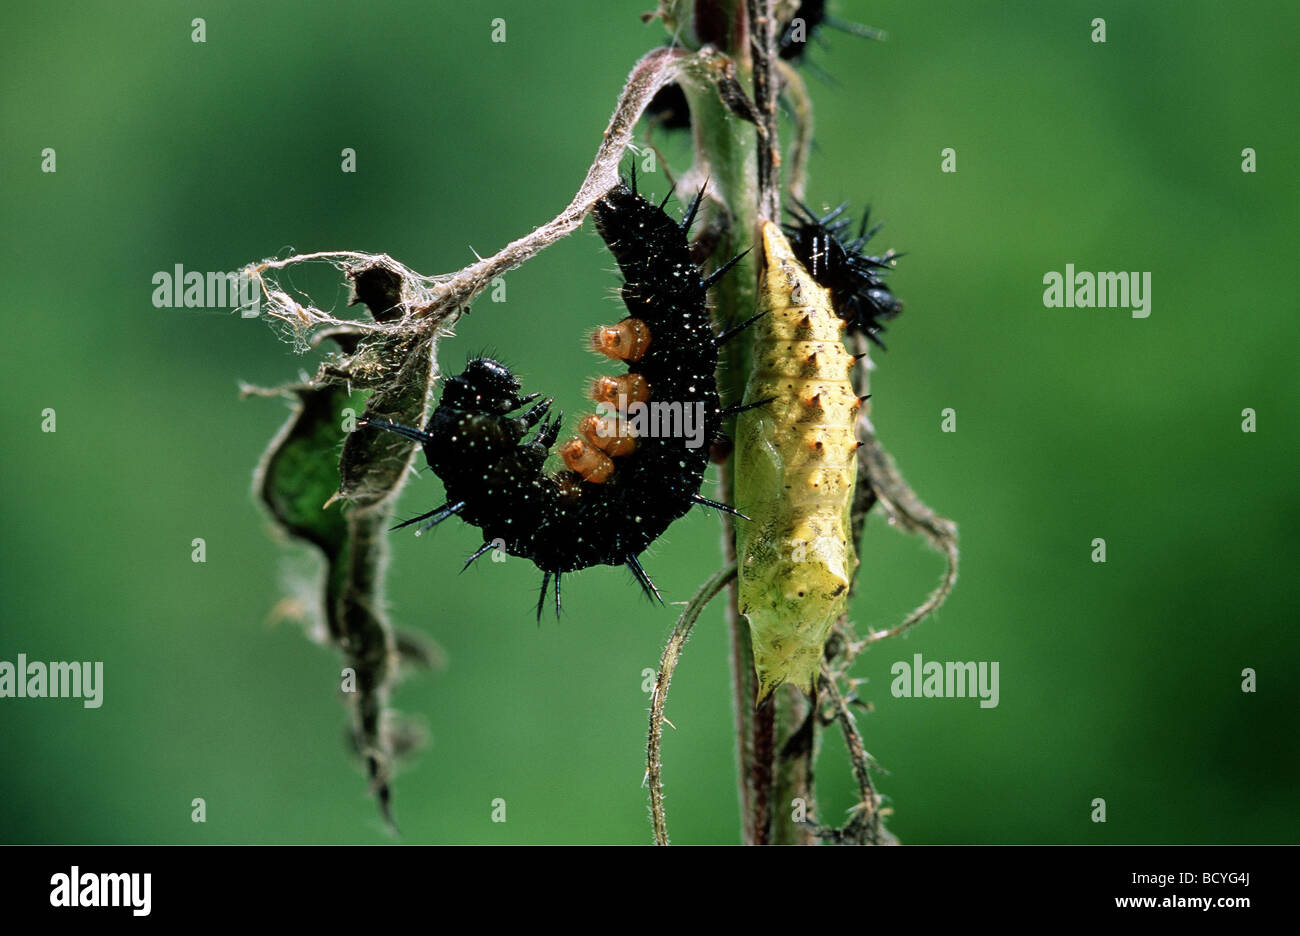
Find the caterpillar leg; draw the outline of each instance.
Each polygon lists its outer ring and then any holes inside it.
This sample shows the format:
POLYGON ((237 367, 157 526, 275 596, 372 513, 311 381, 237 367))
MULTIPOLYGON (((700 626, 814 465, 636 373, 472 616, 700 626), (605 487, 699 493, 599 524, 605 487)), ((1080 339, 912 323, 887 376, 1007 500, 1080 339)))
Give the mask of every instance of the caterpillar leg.
POLYGON ((664 604, 662 596, 657 588, 653 583, 635 555, 629 555, 625 563, 639 583, 647 597, 652 600, 658 600, 660 604, 664 604))
POLYGON ((561 410, 552 421, 543 424, 534 438, 532 444, 540 445, 545 449, 549 450, 556 440, 561 427, 563 413, 561 410))
MULTIPOLYGON (((531 407, 517 418, 525 430, 530 429, 539 422, 543 420, 547 413, 553 401, 553 398, 547 398, 531 407)), ((538 395, 534 393, 533 398, 538 395)))

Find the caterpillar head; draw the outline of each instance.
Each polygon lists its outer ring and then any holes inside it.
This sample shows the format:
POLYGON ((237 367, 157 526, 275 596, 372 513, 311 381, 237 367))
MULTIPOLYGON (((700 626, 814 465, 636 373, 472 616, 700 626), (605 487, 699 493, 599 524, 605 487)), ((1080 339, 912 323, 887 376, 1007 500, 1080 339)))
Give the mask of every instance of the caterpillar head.
POLYGON ((518 408, 524 401, 519 395, 520 381, 506 366, 491 358, 479 357, 469 361, 464 371, 448 380, 444 389, 441 403, 464 411, 503 414, 508 413, 518 408))

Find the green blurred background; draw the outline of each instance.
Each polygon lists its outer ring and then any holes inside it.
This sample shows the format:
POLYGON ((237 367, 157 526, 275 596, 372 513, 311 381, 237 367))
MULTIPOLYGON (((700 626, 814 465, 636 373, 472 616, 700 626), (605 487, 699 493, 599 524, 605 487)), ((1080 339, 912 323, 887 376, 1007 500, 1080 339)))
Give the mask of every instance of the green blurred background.
MULTIPOLYGON (((873 713, 860 720, 903 842, 1296 842, 1297 836, 1296 444, 1296 9, 1295 4, 838 2, 836 14, 889 30, 884 45, 830 32, 811 56, 832 78, 807 75, 819 111, 809 196, 818 203, 871 201, 887 226, 877 243, 907 251, 893 282, 906 304, 873 381, 876 428, 920 496, 961 525, 962 581, 936 619, 859 659, 873 713), (889 666, 918 652, 928 660, 1000 661, 1001 704, 892 699, 889 666), (1043 274, 1076 269, 1152 271, 1153 312, 1043 308, 1043 274), (1240 692, 1242 668, 1258 670, 1259 692, 1240 692), (1092 538, 1107 539, 1108 563, 1090 562, 1092 538), (942 148, 957 149, 958 172, 940 173, 942 148), (1089 821, 1092 798, 1106 798, 1108 822, 1089 821), (1107 43, 1089 41, 1095 16, 1107 18, 1107 43), (1258 173, 1240 171, 1242 148, 1257 150, 1258 173), (943 408, 957 410, 957 433, 939 431, 943 408), (1258 411, 1258 432, 1240 431, 1244 407, 1258 411)), ((71 700, 0 700, 0 841, 79 843, 389 842, 344 741, 336 656, 267 618, 289 579, 311 572, 306 558, 288 562, 250 496, 251 470, 288 411, 280 401, 238 399, 237 382, 275 385, 313 368, 260 322, 222 313, 153 308, 151 276, 161 269, 227 270, 290 249, 356 248, 387 252, 426 273, 451 271, 552 217, 577 188, 630 65, 665 34, 637 18, 652 0, 265 4, 213 0, 184 11, 172 3, 8 5, 3 13, 5 322, 0 659, 104 660, 105 705, 92 711, 71 700), (357 149, 358 173, 339 172, 341 148, 357 149), (492 17, 507 19, 507 43, 488 41, 492 17), (206 17, 207 43, 191 43, 191 17, 206 17), (207 824, 189 821, 193 797, 207 799, 207 824), (57 149, 57 174, 40 172, 42 148, 57 149), (207 539, 207 563, 191 563, 192 538, 207 539), (44 408, 57 410, 57 434, 39 430, 44 408)), ((532 623, 538 573, 518 560, 455 574, 478 531, 450 523, 435 536, 392 540, 391 616, 444 645, 450 668, 402 683, 393 702, 424 721, 433 741, 395 780, 396 814, 407 843, 646 843, 644 668, 654 666, 675 614, 640 601, 625 571, 600 568, 566 581, 566 619, 532 623), (494 797, 508 801, 508 822, 489 821, 494 797)), ((612 261, 588 226, 508 277, 508 303, 480 302, 439 351, 447 369, 490 347, 571 412, 581 412, 583 378, 600 370, 579 339, 592 324, 618 318, 612 261)), ((719 604, 702 618, 672 687, 665 765, 670 829, 680 844, 738 840, 725 630, 719 604)), ((873 518, 853 617, 861 628, 893 625, 936 583, 940 558, 873 518)), ((719 521, 702 511, 676 525, 645 561, 669 600, 683 600, 718 563, 719 521)), ((854 797, 839 742, 830 742, 819 767, 822 819, 838 822, 854 797)), ((398 511, 410 515, 441 501, 434 476, 410 483, 398 511)), ((327 280, 325 306, 347 297, 327 280)))

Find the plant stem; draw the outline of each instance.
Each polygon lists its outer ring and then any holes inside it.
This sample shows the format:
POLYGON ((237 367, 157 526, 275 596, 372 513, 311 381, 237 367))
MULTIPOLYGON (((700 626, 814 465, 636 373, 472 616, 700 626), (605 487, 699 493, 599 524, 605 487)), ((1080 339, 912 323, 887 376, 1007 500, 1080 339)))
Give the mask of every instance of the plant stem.
POLYGON ((700 614, 708 603, 737 574, 733 563, 717 573, 702 585, 681 615, 663 652, 652 698, 647 747, 647 782, 650 792, 653 827, 656 844, 667 845, 669 841, 663 801, 662 776, 662 727, 669 686, 683 648, 700 614))
MULTIPOLYGON (((728 622, 730 631, 733 701, 737 738, 738 784, 744 844, 809 842, 808 832, 795 824, 790 802, 796 795, 810 799, 808 757, 781 758, 777 739, 788 737, 803 725, 806 707, 797 690, 782 690, 760 708, 754 706, 756 683, 748 623, 739 612, 737 584, 733 581, 728 592, 728 622)), ((775 187, 769 177, 763 206, 758 175, 760 142, 769 156, 776 149, 773 120, 761 135, 756 125, 741 119, 720 100, 716 84, 688 81, 684 84, 692 114, 698 165, 712 181, 716 196, 726 210, 729 252, 718 254, 724 258, 759 245, 759 215, 772 215, 775 187)), ((740 88, 755 89, 754 60, 750 39, 749 4, 762 7, 770 18, 770 0, 697 0, 696 22, 729 23, 725 52, 730 57, 740 88)), ((759 258, 756 250, 745 257, 733 274, 720 281, 715 294, 718 323, 727 326, 749 317, 756 307, 759 258)), ((726 401, 741 401, 752 367, 751 337, 744 333, 722 350, 719 389, 726 401)), ((736 561, 734 526, 729 517, 724 529, 724 552, 728 566, 736 561)), ((734 475, 730 461, 722 470, 722 487, 734 504, 734 475)), ((763 96, 770 103, 773 75, 764 75, 763 96)), ((776 171, 769 158, 763 165, 769 174, 776 171)))

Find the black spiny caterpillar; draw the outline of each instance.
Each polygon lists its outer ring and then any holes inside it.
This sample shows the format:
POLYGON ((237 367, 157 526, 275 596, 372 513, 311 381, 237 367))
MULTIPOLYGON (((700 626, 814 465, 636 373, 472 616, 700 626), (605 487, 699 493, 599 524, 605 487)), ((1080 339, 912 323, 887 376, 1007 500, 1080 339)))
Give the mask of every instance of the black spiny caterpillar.
POLYGON ((883 349, 884 345, 879 336, 885 330, 883 322, 893 319, 903 311, 903 304, 890 291, 883 279, 900 255, 891 250, 880 256, 867 255, 862 249, 882 225, 869 226, 870 207, 866 209, 856 237, 846 241, 840 237, 852 221, 840 217, 848 205, 842 204, 820 218, 802 203, 797 203, 798 209, 791 212, 795 223, 783 225, 794 253, 817 282, 830 291, 836 313, 845 320, 851 330, 860 332, 883 349))
POLYGON ((595 350, 629 364, 628 374, 596 379, 590 393, 607 415, 587 416, 578 425, 579 436, 559 447, 567 470, 547 474, 543 466, 560 430, 561 416, 547 420, 551 398, 532 403, 540 394, 520 395, 521 383, 507 367, 489 358, 472 359, 463 373, 450 378, 424 431, 377 421, 361 422, 421 442, 429 465, 445 485, 447 503, 399 526, 424 521, 431 527, 455 514, 483 531, 484 545, 467 560, 466 566, 496 545, 513 555, 531 559, 544 573, 536 612, 540 618, 550 580, 554 577, 556 612, 560 612, 562 574, 597 565, 627 565, 648 596, 661 597, 637 557, 694 504, 731 510, 698 494, 712 443, 725 416, 744 408, 720 406, 715 373, 719 348, 737 329, 715 335, 706 305, 706 291, 739 257, 704 277, 691 260, 688 234, 701 198, 695 197, 680 225, 662 209, 636 194, 634 176, 630 187, 621 183, 595 204, 596 227, 626 278, 621 293, 630 315, 615 325, 599 328, 591 338, 595 350), (636 418, 627 419, 635 403, 651 414, 649 432, 638 431, 636 418))

